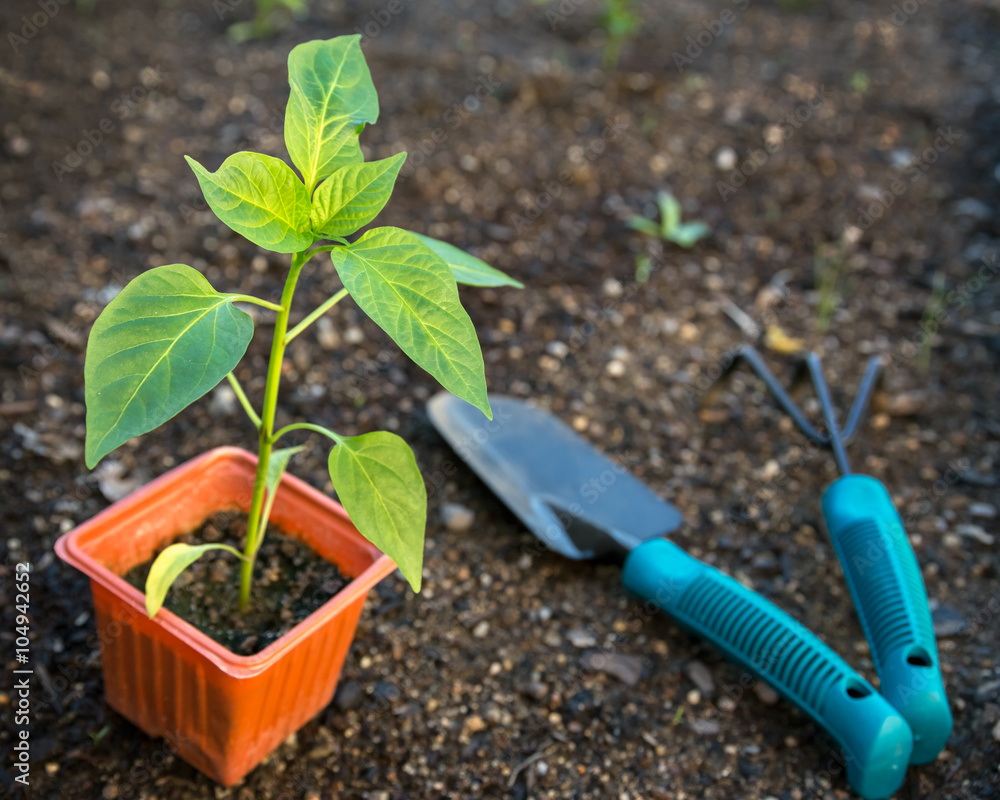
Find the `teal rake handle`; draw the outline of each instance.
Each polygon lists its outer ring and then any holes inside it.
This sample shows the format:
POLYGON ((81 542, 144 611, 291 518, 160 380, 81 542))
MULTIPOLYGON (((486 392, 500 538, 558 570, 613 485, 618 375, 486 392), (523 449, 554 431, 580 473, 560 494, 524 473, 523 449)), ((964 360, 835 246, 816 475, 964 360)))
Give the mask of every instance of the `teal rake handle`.
POLYGON ((642 542, 627 555, 623 576, 625 586, 659 608, 695 634, 711 642, 736 663, 767 681, 787 699, 802 708, 837 741, 844 750, 848 782, 864 800, 887 798, 901 786, 912 750, 912 735, 906 722, 892 706, 825 644, 785 612, 730 577, 688 555, 676 545, 662 538, 642 542))
POLYGON ((914 739, 912 762, 918 764, 932 762, 947 742, 953 723, 941 675, 937 647, 925 588, 918 565, 900 518, 884 485, 867 475, 853 474, 840 478, 827 489, 822 500, 823 514, 869 645, 880 682, 880 691, 910 724, 914 739))

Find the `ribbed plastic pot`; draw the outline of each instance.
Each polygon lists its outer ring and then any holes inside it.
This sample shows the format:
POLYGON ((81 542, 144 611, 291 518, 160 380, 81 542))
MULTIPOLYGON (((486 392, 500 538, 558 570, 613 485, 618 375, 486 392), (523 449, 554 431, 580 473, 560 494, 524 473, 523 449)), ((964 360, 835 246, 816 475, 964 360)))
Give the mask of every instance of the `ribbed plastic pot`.
POLYGON ((164 738, 183 759, 226 787, 238 782, 290 734, 330 703, 368 591, 395 568, 395 563, 360 535, 341 506, 294 476, 284 475, 276 495, 270 520, 337 566, 352 581, 291 631, 255 655, 242 656, 234 654, 164 607, 150 620, 145 613, 144 595, 120 577, 133 567, 150 560, 157 549, 185 533, 197 529, 211 514, 224 510, 249 510, 257 458, 238 448, 219 448, 182 464, 58 539, 56 554, 90 577, 108 704, 151 736, 164 738))

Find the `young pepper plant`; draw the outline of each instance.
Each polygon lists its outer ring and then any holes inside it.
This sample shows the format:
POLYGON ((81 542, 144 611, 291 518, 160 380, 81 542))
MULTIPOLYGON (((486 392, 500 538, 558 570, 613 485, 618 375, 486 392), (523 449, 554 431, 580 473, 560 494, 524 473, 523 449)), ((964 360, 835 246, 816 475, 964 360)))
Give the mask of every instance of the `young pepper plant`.
POLYGON ((151 617, 160 609, 170 585, 185 568, 210 550, 225 550, 241 559, 240 608, 248 609, 254 564, 281 476, 299 447, 276 447, 293 431, 317 432, 333 442, 327 465, 339 498, 359 532, 393 559, 416 592, 420 587, 427 499, 412 450, 400 437, 384 431, 351 436, 305 421, 274 429, 283 357, 287 344, 348 295, 417 363, 448 389, 492 417, 486 391, 483 357, 472 322, 460 303, 456 284, 522 287, 519 282, 449 244, 396 227, 376 227, 350 243, 347 238, 374 220, 388 200, 406 153, 365 163, 358 139, 365 125, 377 122, 378 97, 356 35, 300 44, 291 51, 288 61, 290 91, 284 126, 285 144, 298 174, 284 160, 253 152, 235 152, 214 173, 186 156, 212 211, 230 228, 264 249, 292 256, 279 304, 246 294, 217 292, 199 272, 181 263, 153 268, 130 282, 99 315, 90 334, 85 361, 86 461, 89 468, 128 439, 153 430, 227 378, 257 431, 259 454, 243 551, 220 544, 171 544, 154 561, 146 582, 146 610, 151 617), (237 302, 252 303, 277 312, 262 405, 258 414, 233 373, 252 339, 253 321, 237 302), (344 287, 290 328, 295 286, 309 259, 327 251, 344 287))

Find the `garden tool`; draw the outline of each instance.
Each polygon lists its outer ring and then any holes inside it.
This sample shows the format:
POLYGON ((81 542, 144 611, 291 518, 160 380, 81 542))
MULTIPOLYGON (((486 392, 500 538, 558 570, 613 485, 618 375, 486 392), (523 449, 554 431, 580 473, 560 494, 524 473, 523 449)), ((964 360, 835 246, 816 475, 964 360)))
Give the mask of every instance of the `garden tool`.
POLYGON ((675 619, 688 630, 714 644, 734 662, 768 682, 789 701, 802 708, 843 747, 848 782, 866 800, 889 797, 902 783, 912 748, 912 734, 904 718, 838 655, 786 612, 732 578, 694 558, 664 538, 681 524, 681 515, 621 465, 602 454, 550 414, 523 401, 491 394, 492 422, 467 402, 442 392, 428 402, 430 419, 452 447, 538 538, 556 552, 571 559, 624 559, 623 581, 626 587, 675 619))
POLYGON ((877 356, 870 359, 843 429, 839 428, 818 354, 809 352, 805 361, 821 407, 826 429, 825 436, 812 425, 769 370, 759 353, 751 346, 741 346, 719 380, 723 380, 742 362, 747 362, 799 428, 810 440, 830 448, 842 477, 827 487, 821 502, 825 521, 871 650, 882 693, 907 721, 915 738, 911 762, 921 764, 933 761, 947 742, 953 724, 939 666, 939 658, 927 596, 920 569, 901 520, 884 485, 871 476, 851 473, 844 446, 854 437, 881 372, 882 360, 877 356))

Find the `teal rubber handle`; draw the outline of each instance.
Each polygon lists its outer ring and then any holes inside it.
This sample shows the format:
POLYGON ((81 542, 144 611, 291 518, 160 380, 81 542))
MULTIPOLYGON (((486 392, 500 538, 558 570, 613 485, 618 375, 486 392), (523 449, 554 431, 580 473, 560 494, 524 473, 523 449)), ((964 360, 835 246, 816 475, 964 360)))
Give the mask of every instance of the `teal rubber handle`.
POLYGON ((921 764, 933 761, 944 747, 951 732, 953 722, 941 674, 939 657, 925 588, 919 566, 899 516, 885 487, 878 480, 866 475, 852 474, 840 478, 828 488, 822 499, 824 517, 870 647, 882 694, 908 721, 914 737, 912 763, 921 764))
POLYGON ((856 793, 866 800, 889 798, 902 784, 913 746, 912 734, 904 718, 855 671, 805 627, 769 601, 728 576, 694 558, 669 541, 661 538, 649 540, 634 548, 626 559, 623 576, 625 586, 674 618, 684 627, 714 644, 733 661, 770 683, 779 693, 805 711, 843 747, 848 781, 856 793))

